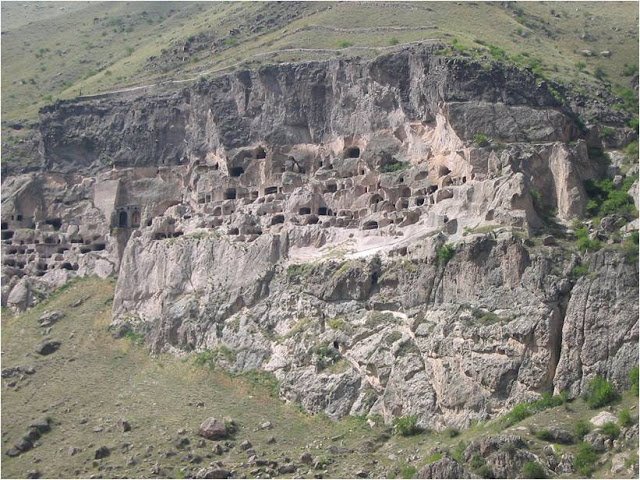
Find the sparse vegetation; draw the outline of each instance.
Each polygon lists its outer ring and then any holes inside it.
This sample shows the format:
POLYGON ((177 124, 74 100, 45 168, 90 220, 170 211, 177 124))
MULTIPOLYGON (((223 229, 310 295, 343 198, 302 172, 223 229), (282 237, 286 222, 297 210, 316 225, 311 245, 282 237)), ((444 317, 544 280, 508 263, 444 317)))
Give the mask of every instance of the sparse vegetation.
POLYGON ((543 467, 537 462, 533 461, 529 461, 524 464, 522 468, 522 478, 535 479, 541 479, 546 478, 546 473, 543 467))
POLYGON ((575 230, 575 235, 577 240, 576 245, 579 251, 584 252, 591 252, 599 250, 601 247, 601 243, 598 239, 593 239, 590 237, 588 229, 585 227, 580 227, 575 230))
POLYGON ((591 431, 591 423, 587 420, 582 419, 577 421, 574 430, 574 432, 577 438, 581 439, 587 434, 591 431))
POLYGON ((619 396, 613 385, 604 378, 600 376, 597 376, 591 380, 587 387, 584 397, 590 408, 594 409, 603 407, 617 400, 619 396))
MULTIPOLYGON (((640 369, 637 365, 636 367, 632 368, 629 373, 630 385, 630 390, 636 398, 639 394, 640 374, 640 369)), ((636 232, 636 238, 635 242, 637 246, 638 240, 638 236, 636 232)))
POLYGON ((437 260, 440 265, 445 265, 454 257, 455 253, 455 247, 451 244, 447 243, 437 248, 436 253, 437 260))
POLYGON ((595 466, 598 456, 593 447, 587 443, 583 442, 578 445, 577 452, 574 463, 577 472, 583 476, 590 477, 595 470, 595 466))
POLYGON ((522 403, 515 405, 509 413, 503 417, 502 422, 505 427, 508 427, 525 419, 538 412, 564 404, 567 400, 566 394, 562 393, 559 395, 553 395, 550 393, 544 393, 540 399, 529 403, 522 403))
POLYGON ((628 427, 632 425, 633 425, 634 421, 630 411, 628 408, 624 408, 619 412, 618 417, 619 422, 622 427, 628 427))
POLYGON ((405 170, 410 166, 408 162, 402 162, 395 160, 385 164, 380 167, 380 171, 384 173, 390 173, 397 172, 405 170))
POLYGON ((409 416, 404 416, 394 419, 393 424, 394 433, 398 435, 405 436, 413 436, 421 433, 422 429, 417 425, 418 418, 414 415, 407 415, 409 416))
POLYGON ((345 40, 339 40, 337 46, 338 44, 338 48, 342 49, 347 48, 353 46, 353 43, 349 41, 345 40))
POLYGON ((474 143, 479 147, 485 147, 489 145, 490 145, 490 143, 489 139, 485 134, 481 133, 478 133, 474 134, 473 139, 474 143))
POLYGON ((123 337, 131 342, 136 345, 143 345, 144 343, 145 337, 143 334, 134 332, 133 330, 128 330, 123 336, 123 337))
POLYGON ((612 439, 617 439, 620 433, 620 429, 618 425, 616 423, 612 422, 608 422, 601 426, 601 428, 602 434, 607 436, 612 439))

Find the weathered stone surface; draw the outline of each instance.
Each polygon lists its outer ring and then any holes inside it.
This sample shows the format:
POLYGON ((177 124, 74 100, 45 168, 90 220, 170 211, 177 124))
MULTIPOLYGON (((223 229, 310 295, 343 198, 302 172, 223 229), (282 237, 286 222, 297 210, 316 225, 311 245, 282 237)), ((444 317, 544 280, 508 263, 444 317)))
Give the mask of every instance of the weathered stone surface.
POLYGON ((591 418, 590 421, 593 425, 597 427, 601 427, 605 424, 610 422, 617 423, 618 419, 613 413, 606 411, 601 411, 596 415, 591 418))
MULTIPOLYGON (((421 45, 377 57, 279 65, 228 74, 171 91, 164 89, 59 102, 41 110, 42 172, 8 177, 2 187, 3 227, 2 303, 20 311, 76 276, 119 274, 113 308, 113 331, 142 333, 154 352, 200 351, 224 346, 234 354, 218 356, 220 365, 235 372, 262 368, 278 378, 281 397, 335 418, 350 414, 418 415, 420 426, 441 429, 492 417, 549 389, 578 396, 592 377, 602 374, 622 388, 638 354, 637 267, 613 249, 591 254, 573 254, 546 238, 544 249, 522 239, 523 234, 547 234, 546 216, 556 210, 558 222, 566 224, 584 213, 587 199, 583 181, 603 176, 605 168, 588 157, 598 131, 585 132, 575 123, 576 112, 617 127, 616 138, 630 138, 624 115, 606 107, 607 101, 589 102, 555 85, 571 101, 561 105, 547 84, 528 71, 442 55, 441 45, 421 45), (574 280, 571 273, 577 264, 588 266, 589 274, 574 280)), ((496 454, 495 469, 511 473, 524 454, 514 460, 496 454)), ((594 235, 617 234, 618 219, 608 219, 594 235)))
POLYGON ((51 312, 47 312, 39 318, 39 325, 42 327, 48 327, 52 325, 64 317, 64 313, 60 311, 55 311, 51 312))
POLYGON ((443 457, 442 459, 424 466, 418 473, 417 478, 426 479, 445 479, 466 478, 470 478, 469 474, 465 470, 458 462, 448 457, 443 457))
POLYGON ((219 420, 214 417, 210 417, 203 421, 199 428, 199 435, 203 437, 208 439, 215 440, 224 438, 228 435, 227 428, 224 421, 219 420))

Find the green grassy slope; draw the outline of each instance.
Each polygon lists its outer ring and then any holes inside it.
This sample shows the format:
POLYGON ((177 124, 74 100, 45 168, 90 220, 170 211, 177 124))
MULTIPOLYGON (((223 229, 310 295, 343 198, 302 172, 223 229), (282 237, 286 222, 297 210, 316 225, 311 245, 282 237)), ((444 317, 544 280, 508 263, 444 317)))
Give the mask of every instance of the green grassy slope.
MULTIPOLYGON (((434 449, 456 451, 460 444, 504 431, 501 419, 478 425, 455 436, 450 432, 421 434, 409 437, 397 436, 379 421, 371 428, 363 418, 350 418, 335 423, 321 415, 308 415, 292 404, 285 404, 273 396, 274 382, 266 375, 248 375, 236 377, 195 364, 195 355, 179 358, 168 355, 152 357, 133 339, 113 339, 108 330, 114 281, 90 278, 73 282, 27 313, 15 316, 4 310, 2 317, 2 368, 31 364, 37 372, 22 379, 4 378, 2 389, 2 478, 24 477, 29 470, 37 469, 46 477, 150 477, 153 465, 160 465, 161 476, 181 478, 214 461, 222 461, 226 468, 236 471, 236 477, 258 475, 254 466, 246 465, 248 455, 238 446, 242 440, 250 440, 260 459, 274 460, 283 465, 286 456, 298 464, 302 453, 307 452, 326 465, 304 466, 295 474, 280 475, 284 477, 312 477, 319 472, 330 478, 351 478, 360 470, 368 471, 371 477, 411 477, 425 464, 438 458, 434 449), (200 444, 196 432, 201 421, 210 415, 234 418, 240 425, 230 450, 220 455, 211 452, 216 442, 207 441, 200 444), (9 458, 3 454, 25 433, 30 422, 48 415, 53 421, 52 431, 42 436, 40 445, 16 458, 9 458), (34 353, 34 348, 44 339, 37 321, 44 311, 61 310, 67 315, 54 325, 49 337, 63 342, 58 351, 44 358, 34 353), (101 446, 110 447, 111 456, 95 461, 94 452, 101 446), (133 428, 125 434, 116 427, 120 418, 127 419, 133 428), (260 430, 259 426, 269 420, 273 429, 260 430), (178 448, 178 441, 187 438, 189 445, 178 448), (67 454, 70 446, 81 450, 74 455, 67 454), (277 443, 267 442, 273 435, 277 443)), ((598 412, 587 408, 581 399, 541 412, 509 427, 505 432, 522 435, 532 452, 540 453, 547 442, 537 439, 532 432, 558 425, 572 431, 579 420, 589 419, 598 412)), ((631 408, 632 416, 637 417, 637 399, 628 393, 611 409, 615 414, 624 408, 631 408)), ((606 478, 610 463, 605 459, 593 475, 606 478)), ((576 453, 577 445, 555 446, 563 452, 576 453)))
POLYGON ((264 62, 289 61, 350 55, 371 55, 377 52, 362 47, 385 47, 432 39, 479 49, 495 46, 514 56, 519 54, 523 64, 530 64, 549 77, 567 81, 598 83, 596 76, 619 87, 627 87, 638 58, 638 4, 634 2, 520 2, 511 4, 470 2, 365 3, 361 2, 293 4, 283 6, 254 2, 230 3, 175 3, 167 2, 93 3, 89 6, 75 5, 62 12, 58 9, 35 10, 24 19, 19 15, 20 3, 5 2, 2 6, 3 31, 2 68, 2 113, 5 120, 32 119, 40 106, 57 98, 65 98, 165 80, 197 77, 201 72, 216 71, 236 65, 249 66, 264 62), (191 49, 184 46, 201 34, 207 36, 200 48, 191 49), (582 50, 590 50, 594 56, 583 56, 582 50), (298 49, 330 49, 323 52, 298 49), (608 50, 611 56, 599 55, 608 50))

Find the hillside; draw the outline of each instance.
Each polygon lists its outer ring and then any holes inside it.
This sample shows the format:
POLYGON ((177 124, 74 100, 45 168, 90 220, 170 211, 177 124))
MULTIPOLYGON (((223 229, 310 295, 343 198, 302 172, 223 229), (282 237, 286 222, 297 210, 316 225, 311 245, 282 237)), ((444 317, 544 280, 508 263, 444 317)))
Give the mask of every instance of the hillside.
POLYGON ((504 3, 462 2, 412 3, 357 2, 329 3, 176 3, 166 2, 125 4, 117 2, 68 4, 27 2, 27 15, 23 15, 22 2, 6 2, 2 5, 3 43, 2 115, 5 121, 35 120, 38 107, 57 98, 69 98, 166 80, 179 80, 240 67, 244 68, 263 63, 375 54, 382 49, 417 41, 436 40, 462 48, 490 52, 500 57, 503 51, 524 65, 529 65, 550 78, 581 84, 610 84, 615 88, 630 88, 633 75, 637 73, 638 41, 638 6, 636 2, 504 3))
POLYGON ((639 304, 638 3, 326 2, 2 2, 2 132, 1 247, 3 476, 235 478, 247 477, 476 478, 637 477, 639 304))
MULTIPOLYGON (((369 424, 363 416, 335 422, 322 415, 307 415, 294 404, 285 405, 272 396, 277 385, 272 377, 251 372, 240 376, 228 376, 202 355, 149 357, 135 336, 115 340, 107 331, 114 282, 90 278, 75 282, 26 314, 13 316, 4 310, 2 321, 3 404, 2 427, 3 451, 21 439, 29 424, 44 417, 50 418, 51 431, 40 436, 38 446, 17 457, 2 457, 2 478, 31 478, 36 471, 45 478, 130 477, 190 478, 206 470, 222 469, 233 473, 234 478, 274 475, 283 478, 317 477, 332 478, 411 478, 428 465, 446 465, 441 458, 457 458, 468 472, 486 474, 473 455, 474 448, 491 438, 517 442, 500 450, 507 461, 489 457, 489 465, 506 469, 510 478, 526 474, 524 454, 548 473, 560 459, 575 456, 580 447, 577 436, 567 444, 545 439, 541 432, 557 429, 573 435, 577 427, 600 412, 578 400, 543 411, 510 426, 504 419, 480 423, 467 431, 424 432, 404 437, 374 418, 369 424), (240 426, 232 438, 219 441, 204 440, 197 435, 198 425, 210 415, 231 417, 240 426), (47 356, 37 355, 33 350, 44 339, 37 318, 52 310, 66 313, 46 335, 62 342, 58 351, 47 356), (7 376, 12 366, 32 366, 35 373, 7 376), (95 452, 105 445, 111 453, 96 461, 95 452), (247 439, 258 458, 250 460, 252 453, 241 445, 247 439), (117 421, 125 419, 132 429, 124 433, 117 421), (268 421, 272 426, 260 428, 268 421)), ((637 434, 636 399, 628 392, 609 409, 616 417, 624 410, 631 412, 633 427, 621 427, 619 452, 598 453, 582 467, 586 470, 563 476, 567 478, 583 477, 586 471, 598 478, 634 478, 637 474, 637 458, 632 441, 623 440, 637 434)))

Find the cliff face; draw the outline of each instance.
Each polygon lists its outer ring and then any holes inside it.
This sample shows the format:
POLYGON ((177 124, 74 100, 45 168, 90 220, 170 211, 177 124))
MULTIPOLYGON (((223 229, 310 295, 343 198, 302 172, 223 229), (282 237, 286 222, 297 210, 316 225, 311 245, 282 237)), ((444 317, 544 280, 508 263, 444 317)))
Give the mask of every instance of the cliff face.
POLYGON ((48 169, 67 171, 74 168, 92 171, 111 166, 140 166, 173 165, 197 160, 204 161, 208 155, 232 155, 234 150, 262 142, 274 147, 285 145, 330 143, 339 137, 363 135, 381 130, 402 128, 409 122, 429 124, 445 109, 449 121, 456 132, 467 140, 481 132, 500 141, 568 141, 576 138, 577 130, 545 85, 526 72, 502 67, 485 68, 477 63, 439 56, 437 46, 419 48, 379 57, 372 61, 345 60, 267 66, 255 71, 242 71, 208 81, 203 79, 193 86, 174 93, 141 95, 132 93, 120 99, 111 97, 80 102, 61 102, 42 111, 41 128, 45 161, 48 169))
MULTIPOLYGON (((547 85, 525 71, 440 55, 440 46, 417 47, 371 60, 357 59, 271 66, 200 81, 177 92, 152 90, 58 103, 42 111, 40 130, 45 173, 18 176, 3 185, 3 304, 22 310, 36 302, 39 293, 75 275, 118 273, 113 331, 143 332, 153 351, 215 351, 219 362, 234 370, 266 369, 281 381, 281 396, 335 417, 378 412, 386 418, 415 413, 425 427, 463 426, 550 390, 578 395, 597 373, 622 385, 638 354, 638 271, 616 245, 631 228, 616 226, 608 249, 587 256, 578 252, 565 225, 584 212, 587 197, 582 183, 603 174, 606 166, 588 157, 594 137, 576 127, 573 111, 557 102, 547 85), (538 236, 552 227, 562 239, 538 236), (586 276, 575 275, 579 264, 589 267, 586 276)), ((610 235, 594 228, 591 235, 610 235)))
POLYGON ((334 417, 350 414, 378 413, 387 418, 415 413, 427 427, 466 426, 472 419, 485 419, 523 401, 534 399, 542 392, 566 390, 575 397, 596 374, 605 375, 619 385, 626 385, 628 371, 634 366, 638 351, 637 267, 626 263, 623 254, 603 252, 588 258, 590 274, 573 281, 568 278, 578 259, 548 247, 529 248, 508 232, 497 236, 473 235, 460 244, 449 263, 438 262, 434 251, 443 240, 437 237, 419 240, 409 255, 373 256, 285 266, 287 236, 263 236, 245 249, 224 239, 187 235, 175 240, 155 241, 145 234, 132 240, 126 250, 114 305, 114 315, 120 328, 145 332, 154 350, 212 350, 225 353, 219 361, 235 372, 260 368, 274 373, 281 383, 281 394, 313 411, 323 411, 334 417))

